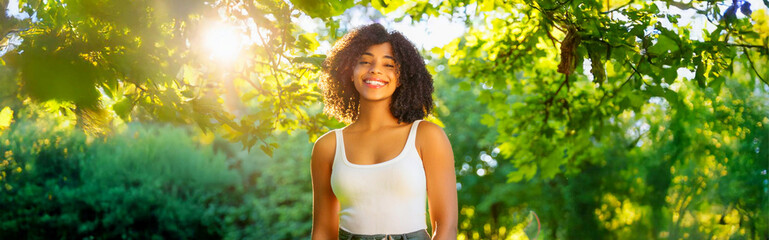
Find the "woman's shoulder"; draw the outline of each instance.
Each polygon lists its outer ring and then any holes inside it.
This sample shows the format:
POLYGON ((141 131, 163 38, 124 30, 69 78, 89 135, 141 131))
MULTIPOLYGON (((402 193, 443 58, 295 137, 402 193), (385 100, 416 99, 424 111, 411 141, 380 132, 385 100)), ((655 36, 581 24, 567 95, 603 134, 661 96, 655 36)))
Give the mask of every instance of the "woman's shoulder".
POLYGON ((316 145, 320 143, 323 144, 327 144, 327 142, 333 142, 335 139, 335 137, 337 129, 335 129, 327 132, 320 136, 315 142, 316 145))
POLYGON ((416 147, 419 151, 423 161, 426 166, 437 162, 441 162, 446 158, 450 158, 446 154, 453 156, 450 142, 442 127, 434 123, 427 121, 423 121, 417 126, 416 147))
POLYGON ((417 141, 424 140, 433 140, 437 138, 445 138, 446 135, 442 127, 432 122, 425 120, 419 122, 417 129, 417 141))
POLYGON ((336 142, 336 130, 331 130, 320 137, 315 141, 312 153, 313 157, 321 157, 326 158, 329 156, 333 157, 334 152, 335 154, 336 142))

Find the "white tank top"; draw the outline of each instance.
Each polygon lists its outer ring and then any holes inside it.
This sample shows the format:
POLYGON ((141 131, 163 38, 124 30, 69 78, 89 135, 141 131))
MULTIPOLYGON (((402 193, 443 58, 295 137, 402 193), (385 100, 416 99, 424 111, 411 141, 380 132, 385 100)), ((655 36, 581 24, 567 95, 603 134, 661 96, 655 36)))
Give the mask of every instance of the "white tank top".
POLYGON ((330 181, 332 189, 340 204, 340 228, 355 234, 400 234, 412 232, 426 228, 426 179, 423 164, 415 146, 415 140, 417 127, 420 120, 413 122, 404 148, 399 155, 392 159, 381 163, 366 165, 355 164, 348 161, 345 151, 342 129, 335 130, 336 140, 336 149, 330 181))

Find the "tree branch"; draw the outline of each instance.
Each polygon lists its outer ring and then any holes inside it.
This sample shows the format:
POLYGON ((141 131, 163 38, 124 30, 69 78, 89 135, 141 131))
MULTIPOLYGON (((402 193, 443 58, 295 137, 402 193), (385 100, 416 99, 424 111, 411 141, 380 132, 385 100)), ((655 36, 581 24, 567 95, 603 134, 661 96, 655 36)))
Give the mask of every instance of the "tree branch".
POLYGON ((564 80, 559 86, 556 92, 546 100, 544 101, 545 107, 545 117, 544 122, 547 123, 549 116, 549 108, 552 104, 555 98, 559 93, 563 87, 564 85, 568 85, 569 78, 569 74, 565 74, 565 78, 564 80))
POLYGON ((748 51, 747 52, 747 48, 743 47, 743 50, 750 64, 750 66, 751 68, 761 81, 768 85, 769 85, 769 82, 761 76, 761 74, 756 70, 755 65, 750 57, 750 55, 748 51))
MULTIPOLYGON (((277 75, 276 71, 277 67, 280 63, 278 61, 277 64, 271 56, 269 59, 272 66, 270 68, 271 72, 275 81, 278 92, 277 99, 277 105, 275 116, 275 121, 277 121, 282 111, 282 102, 283 90, 281 82, 277 75)), ((274 55, 271 50, 270 47, 261 34, 261 30, 260 32, 258 27, 256 31, 263 45, 266 49, 270 55, 274 55)))
MULTIPOLYGON (((613 91, 612 92, 612 98, 616 96, 616 95, 619 91, 621 89, 631 80, 633 76, 637 74, 639 77, 643 78, 643 77, 633 65, 632 63, 629 63, 629 65, 634 71, 620 86, 613 91)), ((604 94, 601 98, 598 105, 596 106, 601 106, 605 99, 607 95, 608 94, 604 94)), ((644 61, 643 60, 643 55, 639 61, 638 65, 639 64, 644 61)))

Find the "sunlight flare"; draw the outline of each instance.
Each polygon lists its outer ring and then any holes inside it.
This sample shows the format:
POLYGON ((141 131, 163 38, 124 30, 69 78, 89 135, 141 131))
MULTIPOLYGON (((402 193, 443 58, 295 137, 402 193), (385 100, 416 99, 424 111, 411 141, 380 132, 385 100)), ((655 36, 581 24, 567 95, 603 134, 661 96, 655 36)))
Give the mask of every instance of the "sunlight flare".
POLYGON ((244 40, 245 36, 237 27, 220 22, 216 22, 216 23, 209 25, 204 32, 203 41, 203 45, 208 54, 209 59, 213 60, 219 63, 226 64, 232 62, 238 58, 243 47, 244 40))

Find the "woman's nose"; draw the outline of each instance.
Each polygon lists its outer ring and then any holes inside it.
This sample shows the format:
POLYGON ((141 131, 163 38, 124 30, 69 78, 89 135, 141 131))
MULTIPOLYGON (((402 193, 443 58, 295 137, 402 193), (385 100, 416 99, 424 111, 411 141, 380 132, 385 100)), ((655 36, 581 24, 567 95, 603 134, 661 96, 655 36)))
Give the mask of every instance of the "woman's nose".
POLYGON ((371 66, 369 70, 370 73, 381 73, 381 66, 378 65, 380 64, 371 64, 371 66))

